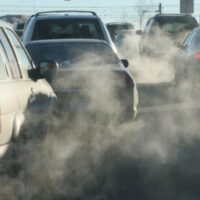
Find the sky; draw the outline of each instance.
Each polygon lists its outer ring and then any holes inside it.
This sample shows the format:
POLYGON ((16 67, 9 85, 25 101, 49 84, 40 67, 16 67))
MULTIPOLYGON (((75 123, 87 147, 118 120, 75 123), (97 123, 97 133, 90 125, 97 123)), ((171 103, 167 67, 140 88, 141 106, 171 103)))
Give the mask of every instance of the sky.
MULTIPOLYGON (((150 4, 157 4, 160 2, 164 4, 179 4, 179 1, 181 0, 72 0, 68 1, 64 0, 1 0, 0 2, 1 2, 0 4, 9 5, 33 5, 34 3, 39 6, 40 5, 60 5, 79 6, 114 6, 133 5, 137 5, 139 1, 140 2, 143 1, 150 4)), ((200 3, 200 0, 194 0, 195 2, 196 3, 200 3)))
MULTIPOLYGON (((164 12, 179 12, 179 6, 180 0, 69 0, 71 1, 63 0, 0 0, 0 15, 13 14, 32 14, 36 12, 47 10, 58 10, 75 9, 92 10, 96 12, 101 17, 102 17, 105 22, 118 21, 129 21, 134 23, 138 23, 139 19, 139 12, 138 5, 145 5, 142 9, 147 11, 149 11, 145 13, 143 21, 150 16, 155 14, 159 2, 162 3, 164 12)), ((200 0, 194 0, 195 4, 195 11, 194 15, 199 22, 200 16, 200 0)))

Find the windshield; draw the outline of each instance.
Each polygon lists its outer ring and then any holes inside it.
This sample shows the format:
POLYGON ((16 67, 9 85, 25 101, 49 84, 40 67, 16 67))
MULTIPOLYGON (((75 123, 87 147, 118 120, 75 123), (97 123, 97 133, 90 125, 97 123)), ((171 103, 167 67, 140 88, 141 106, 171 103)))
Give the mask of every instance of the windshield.
POLYGON ((64 68, 69 67, 75 64, 86 63, 95 65, 108 64, 119 64, 120 62, 119 58, 117 57, 113 51, 109 46, 105 44, 91 43, 71 43, 73 42, 66 43, 62 42, 64 43, 57 43, 37 44, 33 44, 28 46, 27 48, 37 66, 41 61, 46 60, 53 60, 59 63, 61 68, 64 68))
POLYGON ((36 22, 36 24, 32 38, 32 40, 55 39, 66 38, 89 38, 100 39, 104 39, 100 26, 97 20, 93 19, 46 19, 44 20, 40 20, 36 22))

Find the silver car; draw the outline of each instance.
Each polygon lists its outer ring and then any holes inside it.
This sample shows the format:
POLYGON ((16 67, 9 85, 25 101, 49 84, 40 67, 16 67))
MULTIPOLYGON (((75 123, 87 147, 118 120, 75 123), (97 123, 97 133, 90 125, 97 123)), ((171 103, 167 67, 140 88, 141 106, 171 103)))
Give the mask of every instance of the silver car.
POLYGON ((19 39, 14 32, 9 26, 2 22, 0 25, 0 89, 1 92, 0 97, 0 158, 4 157, 6 153, 15 141, 20 137, 26 134, 30 134, 41 135, 43 131, 37 126, 38 124, 42 125, 44 121, 41 121, 46 114, 50 112, 50 106, 52 106, 56 100, 56 96, 51 86, 47 82, 46 80, 41 78, 40 73, 35 67, 29 55, 23 46, 19 39), (26 130, 26 133, 23 131, 26 130))

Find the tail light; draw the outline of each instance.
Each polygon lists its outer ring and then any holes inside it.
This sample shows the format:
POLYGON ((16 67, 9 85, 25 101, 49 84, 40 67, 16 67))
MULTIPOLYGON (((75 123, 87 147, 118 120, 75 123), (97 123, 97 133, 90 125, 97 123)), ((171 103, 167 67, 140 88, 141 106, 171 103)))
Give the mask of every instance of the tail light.
POLYGON ((120 114, 121 118, 127 120, 127 119, 131 119, 133 116, 134 97, 134 83, 131 77, 125 72, 118 72, 119 80, 121 80, 120 85, 118 85, 118 89, 116 90, 118 99, 121 105, 120 108, 120 114))
POLYGON ((195 56, 196 59, 199 60, 200 60, 200 53, 196 53, 195 56))

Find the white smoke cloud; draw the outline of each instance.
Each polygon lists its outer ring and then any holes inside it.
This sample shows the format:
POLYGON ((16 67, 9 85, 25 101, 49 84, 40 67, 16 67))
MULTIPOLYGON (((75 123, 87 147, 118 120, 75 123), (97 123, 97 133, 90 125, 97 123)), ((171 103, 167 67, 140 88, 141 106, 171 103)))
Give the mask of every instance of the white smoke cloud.
MULTIPOLYGON (((138 118, 134 121, 120 123, 115 119, 116 113, 120 113, 122 105, 116 98, 118 88, 122 86, 122 82, 118 78, 114 72, 104 72, 91 76, 88 69, 93 62, 89 58, 85 63, 81 62, 81 66, 86 66, 81 73, 77 73, 67 78, 63 77, 55 83, 57 88, 85 87, 86 98, 89 102, 89 106, 79 108, 77 113, 63 111, 57 119, 49 122, 56 125, 56 131, 51 128, 42 143, 35 144, 31 142, 25 145, 25 152, 20 160, 23 166, 18 177, 1 179, 4 186, 0 190, 9 197, 19 200, 23 196, 28 199, 94 199, 98 200, 123 199, 160 199, 161 195, 165 199, 187 199, 198 199, 199 191, 195 185, 199 185, 199 161, 199 124, 198 120, 199 112, 199 106, 197 102, 192 104, 197 96, 188 84, 175 88, 169 84, 170 90, 166 90, 167 86, 156 87, 163 82, 172 83, 174 76, 172 62, 176 47, 167 48, 169 53, 161 59, 154 59, 150 57, 143 57, 138 54, 138 36, 132 35, 125 44, 122 57, 129 57, 132 72, 138 81, 140 96, 140 105, 138 118), (19 192, 19 198, 13 195, 14 190, 19 192), (152 86, 148 89, 148 84, 152 86)), ((164 47, 164 42, 169 43, 167 39, 161 41, 164 47)), ((96 71, 102 68, 101 65, 96 71)))

